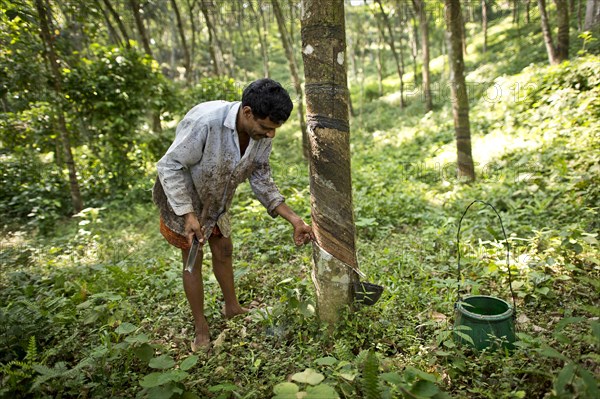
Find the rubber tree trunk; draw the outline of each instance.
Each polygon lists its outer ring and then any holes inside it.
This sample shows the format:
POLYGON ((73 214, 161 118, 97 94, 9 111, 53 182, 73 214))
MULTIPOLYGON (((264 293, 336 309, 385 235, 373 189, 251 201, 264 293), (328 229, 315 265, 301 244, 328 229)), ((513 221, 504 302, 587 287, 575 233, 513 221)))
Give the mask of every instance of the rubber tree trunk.
POLYGON ((429 33, 428 20, 424 0, 413 0, 413 5, 418 16, 421 35, 422 69, 422 81, 425 106, 425 112, 430 112, 433 108, 430 78, 430 68, 429 33))
POLYGON ((302 142, 303 154, 306 160, 309 154, 309 150, 307 134, 307 130, 304 113, 304 99, 302 87, 300 79, 292 45, 283 14, 279 4, 278 0, 271 0, 274 12, 280 33, 282 43, 288 62, 293 83, 297 97, 296 106, 297 112, 302 134, 302 142))
POLYGON ((176 0, 171 0, 172 7, 175 14, 177 23, 177 27, 181 42, 182 48, 184 54, 184 58, 185 78, 189 85, 192 77, 192 68, 190 54, 186 38, 181 16, 177 5, 176 0))
POLYGON ((483 36, 484 34, 483 45, 483 52, 486 53, 487 51, 487 35, 488 27, 487 6, 487 0, 481 0, 481 6, 482 22, 483 36))
MULTIPOLYGON (((404 65, 402 53, 402 49, 398 52, 395 45, 395 39, 393 33, 392 27, 387 14, 384 9, 382 4, 380 0, 375 0, 379 7, 381 16, 383 20, 384 25, 388 32, 387 40, 395 60, 397 71, 400 81, 400 107, 402 110, 405 106, 404 93, 404 80, 403 82, 404 65)), ((380 28, 384 37, 386 36, 382 28, 380 28)))
POLYGON ((154 58, 152 52, 149 41, 143 21, 140 12, 139 13, 140 8, 138 0, 129 0, 129 4, 133 14, 134 18, 144 49, 147 54, 154 58))
POLYGON ((109 33, 109 37, 114 44, 119 47, 124 46, 118 33, 114 27, 106 10, 102 6, 98 0, 95 0, 94 2, 96 6, 101 12, 105 21, 109 33))
POLYGON ((309 165, 310 169, 310 186, 313 228, 316 238, 313 249, 314 265, 312 275, 316 290, 318 313, 320 320, 332 324, 339 319, 340 311, 353 303, 353 283, 357 278, 351 267, 356 269, 355 229, 353 212, 350 158, 350 138, 348 109, 349 93, 347 86, 347 69, 344 61, 346 48, 344 10, 344 0, 331 0, 324 2, 317 0, 304 0, 301 22, 302 47, 306 84, 307 120, 310 149, 309 165))
POLYGON ((475 180, 474 163, 473 164, 470 134, 469 109, 468 96, 464 73, 464 62, 462 48, 462 33, 463 25, 461 8, 459 0, 445 0, 445 9, 446 31, 450 71, 450 80, 452 107, 456 141, 457 145, 457 156, 458 178, 471 182, 475 180))
POLYGON ((122 35, 125 42, 126 48, 130 48, 131 44, 130 43, 130 39, 126 28, 121 18, 114 8, 112 6, 109 0, 103 0, 103 2, 105 6, 109 12, 113 17, 117 23, 117 25, 122 35))
POLYGON ((556 54, 559 62, 566 61, 569 57, 569 5, 567 0, 555 0, 556 7, 557 11, 557 22, 558 30, 557 37, 556 54))
POLYGON ((64 114, 62 107, 62 77, 59 69, 58 60, 54 48, 50 31, 50 11, 42 0, 36 0, 36 7, 40 24, 40 34, 44 47, 44 54, 50 67, 54 82, 53 90, 57 99, 57 109, 59 134, 62 148, 67 166, 69 177, 70 191, 73 208, 75 213, 79 213, 83 208, 83 202, 80 191, 77 176, 75 164, 71 149, 69 132, 67 129, 64 114))
POLYGON ((200 0, 201 11, 205 19, 208 31, 209 37, 209 44, 210 54, 213 62, 213 66, 215 75, 220 77, 226 75, 226 70, 223 57, 223 53, 221 47, 210 13, 208 9, 208 3, 200 0))
POLYGON ((568 58, 569 34, 569 7, 566 0, 555 0, 557 15, 557 21, 558 29, 556 46, 555 46, 552 38, 551 27, 546 8, 545 0, 538 0, 542 30, 544 41, 547 51, 550 65, 555 65, 560 63, 568 58))
POLYGON ((260 9, 260 16, 254 8, 253 2, 249 2, 248 7, 253 17, 254 26, 256 30, 260 45, 262 57, 263 65, 263 77, 268 78, 270 77, 269 64, 268 47, 267 42, 268 40, 267 35, 267 31, 263 29, 263 17, 262 6, 259 2, 258 6, 260 9))
POLYGON ((600 0, 587 0, 585 17, 584 22, 584 28, 582 28, 586 31, 590 31, 599 26, 600 24, 600 0))

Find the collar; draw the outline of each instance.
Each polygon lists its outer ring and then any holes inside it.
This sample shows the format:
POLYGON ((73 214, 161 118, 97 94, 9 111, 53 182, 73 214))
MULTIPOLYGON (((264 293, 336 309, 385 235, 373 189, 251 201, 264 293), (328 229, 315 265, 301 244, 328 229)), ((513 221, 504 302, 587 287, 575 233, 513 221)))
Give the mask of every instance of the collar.
POLYGON ((238 112, 241 105, 241 102, 236 102, 230 109, 223 123, 224 126, 235 131, 236 131, 236 121, 238 112))

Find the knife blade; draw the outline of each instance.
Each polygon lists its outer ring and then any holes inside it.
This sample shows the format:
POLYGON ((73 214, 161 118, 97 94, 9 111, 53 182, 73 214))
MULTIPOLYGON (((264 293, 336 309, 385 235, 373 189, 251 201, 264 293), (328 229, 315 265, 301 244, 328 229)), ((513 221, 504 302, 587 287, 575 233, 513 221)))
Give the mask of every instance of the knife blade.
POLYGON ((186 264, 186 270, 190 273, 194 272, 193 271, 199 248, 199 242, 195 235, 193 239, 191 248, 188 257, 186 264))

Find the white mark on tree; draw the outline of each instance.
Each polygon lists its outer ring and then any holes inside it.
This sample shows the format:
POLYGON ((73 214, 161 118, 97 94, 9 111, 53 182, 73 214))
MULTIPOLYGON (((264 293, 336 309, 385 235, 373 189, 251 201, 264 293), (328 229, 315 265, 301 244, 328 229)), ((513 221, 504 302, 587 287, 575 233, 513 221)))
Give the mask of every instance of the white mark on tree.
POLYGON ((344 52, 339 52, 337 55, 337 60, 338 64, 343 65, 344 61, 344 52))
POLYGON ((303 53, 307 55, 311 55, 314 51, 314 48, 309 44, 304 48, 303 53))

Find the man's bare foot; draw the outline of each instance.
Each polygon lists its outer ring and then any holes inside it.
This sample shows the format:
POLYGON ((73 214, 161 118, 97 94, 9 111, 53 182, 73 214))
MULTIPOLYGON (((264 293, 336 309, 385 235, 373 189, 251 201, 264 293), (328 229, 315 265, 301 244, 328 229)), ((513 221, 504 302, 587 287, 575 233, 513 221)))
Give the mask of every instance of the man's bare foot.
POLYGON ((200 335, 196 335, 195 339, 192 343, 191 346, 192 352, 197 352, 198 350, 207 351, 210 349, 211 345, 210 338, 206 336, 202 335, 198 334, 200 335))
POLYGON ((249 312, 249 309, 241 306, 242 305, 237 304, 236 305, 230 306, 224 305, 222 309, 222 313, 225 317, 226 319, 230 319, 238 315, 240 315, 245 314, 249 312))
POLYGON ((191 345, 192 351, 195 352, 200 349, 206 351, 210 348, 211 344, 209 332, 208 325, 207 325, 196 328, 196 333, 195 338, 191 345))

